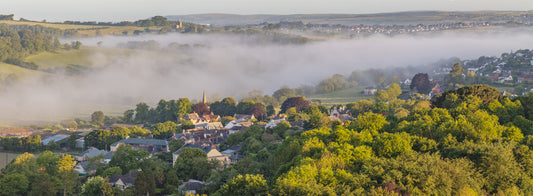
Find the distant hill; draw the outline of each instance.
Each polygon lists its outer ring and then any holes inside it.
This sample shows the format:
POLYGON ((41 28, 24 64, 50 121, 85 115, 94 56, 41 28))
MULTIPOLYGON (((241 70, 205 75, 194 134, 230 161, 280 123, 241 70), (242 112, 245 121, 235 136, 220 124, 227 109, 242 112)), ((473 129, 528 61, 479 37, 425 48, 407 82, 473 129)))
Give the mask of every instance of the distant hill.
POLYGON ((305 14, 283 15, 247 15, 225 14, 204 14, 182 15, 176 15, 166 16, 168 20, 180 20, 185 22, 189 22, 203 24, 209 24, 215 26, 241 25, 252 24, 258 24, 266 22, 271 23, 276 23, 282 21, 301 21, 305 23, 324 24, 332 24, 355 25, 363 24, 367 25, 372 24, 388 25, 401 24, 430 24, 441 23, 464 22, 486 22, 488 21, 498 23, 513 21, 524 23, 533 23, 533 11, 480 11, 458 12, 436 11, 416 11, 412 12, 379 13, 375 14, 305 14))

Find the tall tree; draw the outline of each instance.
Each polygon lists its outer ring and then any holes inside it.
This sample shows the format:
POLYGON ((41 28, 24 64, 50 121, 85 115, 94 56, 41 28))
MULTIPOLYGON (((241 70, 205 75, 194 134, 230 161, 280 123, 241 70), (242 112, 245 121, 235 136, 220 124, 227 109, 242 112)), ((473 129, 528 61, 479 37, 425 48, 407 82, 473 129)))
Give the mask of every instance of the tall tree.
POLYGON ((448 81, 449 89, 453 90, 461 86, 458 85, 464 84, 465 79, 463 73, 464 75, 464 70, 461 64, 459 62, 453 65, 452 70, 451 70, 448 77, 448 81))
POLYGON ((12 196, 25 195, 27 192, 29 184, 29 181, 26 176, 18 173, 15 173, 3 176, 0 180, 0 193, 1 195, 12 196))
POLYGON ((411 90, 416 89, 419 93, 426 94, 430 92, 432 87, 430 83, 428 74, 426 73, 417 73, 413 78, 410 87, 411 90))
POLYGON ((153 172, 149 170, 145 170, 147 171, 142 171, 138 173, 134 183, 135 189, 135 190, 139 196, 146 195, 155 195, 155 191, 156 187, 155 178, 153 172))
POLYGON ((76 163, 74 159, 71 155, 67 154, 62 157, 57 163, 59 168, 58 173, 59 171, 59 178, 61 179, 62 183, 63 191, 63 195, 66 196, 68 192, 70 194, 71 194, 75 184, 76 184, 76 180, 77 176, 76 172, 74 171, 74 167, 76 163))
POLYGON ((175 168, 180 179, 185 180, 192 179, 205 180, 209 175, 211 171, 210 165, 207 156, 206 152, 201 149, 195 148, 185 147, 187 148, 183 148, 177 159, 175 164, 175 168))
POLYGON ((150 107, 145 103, 142 102, 136 105, 135 113, 136 111, 135 122, 138 123, 144 123, 149 121, 150 109, 150 107))
POLYGON ((250 110, 250 108, 256 103, 253 101, 243 101, 239 102, 236 109, 236 113, 239 114, 249 114, 250 110))
POLYGON ((292 89, 287 87, 283 87, 275 91, 272 96, 277 99, 281 102, 286 100, 287 98, 296 96, 296 91, 292 89))
POLYGON ((261 120, 261 121, 265 118, 266 114, 264 105, 261 103, 254 103, 250 108, 248 113, 252 115, 259 120, 261 120))
POLYGON ((95 111, 91 116, 91 122, 96 125, 101 126, 105 125, 104 124, 104 120, 105 116, 103 112, 101 111, 95 111))
POLYGON ((121 168, 121 170, 125 173, 138 169, 140 165, 140 161, 141 161, 148 157, 149 153, 146 151, 138 149, 132 149, 134 148, 128 145, 120 145, 115 153, 115 154, 109 163, 110 166, 113 167, 117 166, 121 168))
POLYGON ((307 109, 310 105, 310 102, 303 97, 299 96, 295 97, 293 97, 289 98, 283 102, 280 113, 284 113, 290 108, 295 107, 297 112, 307 109))
POLYGON ((209 105, 206 103, 198 103, 192 106, 192 110, 196 113, 201 116, 205 115, 209 115, 211 112, 209 105))
POLYGON ((128 123, 129 124, 134 122, 133 119, 134 121, 135 110, 131 109, 126 111, 125 111, 123 115, 123 121, 124 123, 128 123))

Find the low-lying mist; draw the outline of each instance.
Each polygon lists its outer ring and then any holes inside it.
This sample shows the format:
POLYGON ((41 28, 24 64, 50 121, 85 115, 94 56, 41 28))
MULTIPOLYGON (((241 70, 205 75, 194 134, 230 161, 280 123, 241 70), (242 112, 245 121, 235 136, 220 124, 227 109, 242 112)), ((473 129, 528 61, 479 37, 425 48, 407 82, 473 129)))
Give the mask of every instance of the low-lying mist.
POLYGON ((303 84, 315 84, 325 78, 337 73, 348 75, 353 71, 360 69, 427 65, 442 59, 457 57, 464 59, 476 59, 480 56, 498 56, 502 53, 533 47, 533 34, 521 32, 491 34, 459 33, 447 33, 431 36, 396 36, 392 37, 376 36, 351 40, 337 40, 319 41, 301 45, 268 43, 249 36, 208 34, 200 35, 174 34, 119 37, 103 37, 87 38, 79 40, 86 46, 110 48, 131 41, 144 41, 153 40, 158 43, 155 50, 136 50, 128 55, 111 56, 107 54, 97 52, 88 57, 93 64, 90 70, 78 75, 50 74, 43 79, 24 80, 0 92, 0 122, 57 120, 76 117, 88 117, 93 111, 100 110, 107 114, 120 114, 127 109, 134 108, 136 103, 143 101, 153 105, 161 99, 177 99, 181 97, 187 97, 192 100, 200 100, 204 89, 208 96, 216 94, 221 98, 228 96, 239 98, 255 88, 261 90, 266 94, 270 94, 282 86, 297 87, 303 84), (181 46, 190 45, 177 50, 167 50, 169 44, 174 42, 181 46))

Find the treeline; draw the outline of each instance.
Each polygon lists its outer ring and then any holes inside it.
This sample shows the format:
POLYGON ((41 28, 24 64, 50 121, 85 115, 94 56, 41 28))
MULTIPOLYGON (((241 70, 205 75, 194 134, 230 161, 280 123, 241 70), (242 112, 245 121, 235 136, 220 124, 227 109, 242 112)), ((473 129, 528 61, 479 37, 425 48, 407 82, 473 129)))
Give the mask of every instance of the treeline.
POLYGON ((0 20, 13 20, 14 14, 10 14, 8 15, 0 15, 0 20))
POLYGON ((28 153, 24 153, 12 161, 0 174, 0 195, 45 195, 47 196, 56 195, 60 193, 64 195, 72 195, 75 191, 76 183, 78 176, 74 169, 76 162, 70 154, 58 156, 50 151, 45 151, 37 157, 35 155, 28 153))
POLYGON ((21 137, 0 137, 0 148, 1 146, 3 150, 9 151, 24 152, 34 152, 42 150, 42 144, 40 135, 35 135, 37 136, 21 137))
POLYGON ((85 25, 106 26, 133 26, 144 27, 159 26, 163 26, 176 25, 179 23, 176 21, 168 21, 167 18, 160 16, 155 16, 149 19, 138 20, 133 22, 129 21, 123 21, 115 23, 111 22, 107 22, 85 21, 64 21, 63 24, 81 25, 85 25))

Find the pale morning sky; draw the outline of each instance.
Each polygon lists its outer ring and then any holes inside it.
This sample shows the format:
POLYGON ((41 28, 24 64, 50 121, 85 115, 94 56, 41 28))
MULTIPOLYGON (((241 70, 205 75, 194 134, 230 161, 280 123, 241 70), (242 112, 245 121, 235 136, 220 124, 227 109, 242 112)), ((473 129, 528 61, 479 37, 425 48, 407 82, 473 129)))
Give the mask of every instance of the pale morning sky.
POLYGON ((156 15, 176 15, 208 13, 253 14, 301 14, 324 13, 350 13, 354 14, 405 11, 428 10, 457 11, 482 10, 516 10, 520 11, 533 10, 533 0, 527 0, 0 0, 0 14, 14 14, 17 20, 21 17, 32 20, 62 21, 67 20, 96 21, 115 21, 143 19, 156 15))

